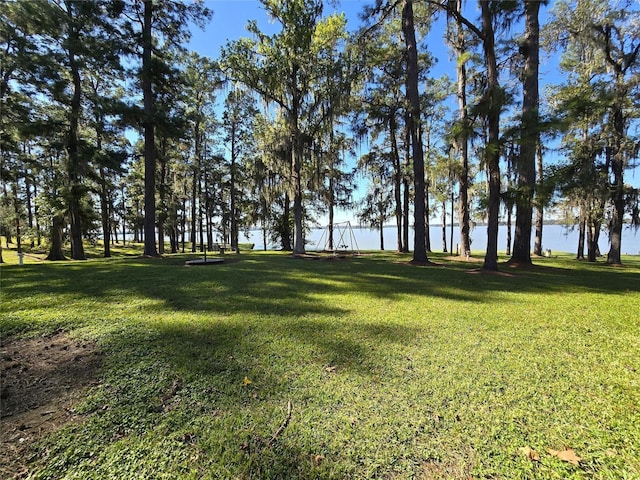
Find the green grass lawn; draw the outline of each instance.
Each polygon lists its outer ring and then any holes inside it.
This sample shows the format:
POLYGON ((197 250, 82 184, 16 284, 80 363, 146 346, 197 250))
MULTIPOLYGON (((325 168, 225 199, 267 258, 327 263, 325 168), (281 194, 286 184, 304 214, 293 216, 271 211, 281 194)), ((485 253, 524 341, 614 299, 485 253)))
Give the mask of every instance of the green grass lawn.
POLYGON ((185 254, 156 260, 133 257, 71 262, 1 266, 2 336, 34 336, 61 328, 78 338, 95 340, 106 356, 99 383, 77 408, 84 420, 54 432, 33 448, 31 478, 106 479, 152 478, 287 479, 577 478, 625 479, 640 478, 640 257, 625 257, 625 268, 576 262, 568 256, 535 261, 540 267, 523 271, 501 266, 504 276, 473 273, 480 265, 432 257, 441 267, 409 267, 407 255, 381 254, 329 261, 295 259, 283 253, 252 252, 225 256, 225 264, 203 267, 184 267, 185 254), (573 450, 580 460, 576 466, 549 452, 573 450))

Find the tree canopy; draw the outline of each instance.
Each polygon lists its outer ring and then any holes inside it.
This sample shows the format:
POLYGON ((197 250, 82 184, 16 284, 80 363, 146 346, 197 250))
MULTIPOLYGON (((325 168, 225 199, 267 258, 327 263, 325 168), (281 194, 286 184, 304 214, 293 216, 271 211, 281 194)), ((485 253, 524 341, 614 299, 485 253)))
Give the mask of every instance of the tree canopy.
POLYGON ((338 5, 317 0, 260 0, 275 33, 262 31, 257 21, 248 22, 247 36, 229 41, 216 57, 188 51, 187 43, 193 28, 213 29, 226 19, 213 16, 203 1, 16 0, 5 4, 0 15, 0 165, 2 176, 0 229, 6 245, 46 247, 51 260, 63 259, 67 241, 72 259, 84 259, 84 242, 103 239, 105 257, 112 242, 143 241, 145 255, 211 248, 218 241, 238 247, 241 232, 260 228, 264 243, 305 254, 308 229, 324 218, 332 225, 337 207, 348 210, 365 224, 379 229, 395 218, 398 251, 406 252, 413 244, 413 262, 428 263, 430 218, 460 225, 459 255, 469 254, 475 222, 486 223, 485 270, 498 269, 498 226, 516 209, 515 236, 506 249, 517 264, 530 264, 535 210, 540 223, 534 253, 541 254, 542 217, 561 219, 583 231, 577 257, 588 242, 588 260, 596 261, 601 230, 610 238, 607 263, 621 264, 622 230, 638 225, 638 186, 628 183, 628 170, 636 168, 639 151, 640 40, 638 3, 583 0, 500 2, 377 0, 363 6, 361 19, 355 29, 338 5), (561 61, 541 88, 540 57, 557 54, 561 61), (456 61, 444 78, 433 67, 448 54, 456 61))

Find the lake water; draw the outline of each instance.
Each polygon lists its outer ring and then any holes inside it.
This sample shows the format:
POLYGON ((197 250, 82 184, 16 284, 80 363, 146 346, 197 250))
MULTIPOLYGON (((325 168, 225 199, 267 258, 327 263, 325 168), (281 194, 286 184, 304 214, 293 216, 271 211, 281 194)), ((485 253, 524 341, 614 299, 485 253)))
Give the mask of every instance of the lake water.
MULTIPOLYGON (((379 231, 354 226, 350 231, 347 227, 339 226, 334 231, 334 245, 340 245, 349 250, 380 250, 379 231)), ((577 228, 571 230, 561 225, 545 225, 543 229, 543 249, 555 252, 566 252, 573 253, 577 252, 578 236, 577 228)), ((626 226, 623 230, 622 245, 622 253, 627 254, 640 255, 640 232, 626 226)), ((313 228, 307 236, 307 250, 323 250, 327 248, 327 228, 313 228)), ((475 252, 484 252, 486 248, 486 226, 479 226, 471 231, 472 244, 471 249, 475 252)), ((430 226, 431 247, 434 252, 442 251, 442 231, 441 226, 430 226)), ((396 250, 396 226, 385 226, 384 231, 384 238, 385 250, 396 250)), ((240 238, 241 242, 255 243, 255 249, 263 249, 262 232, 257 230, 252 230, 248 237, 240 238)), ((499 251, 506 251, 507 228, 502 224, 499 229, 499 251)), ((600 236, 599 244, 600 250, 604 255, 609 249, 609 241, 607 232, 603 231, 600 236)), ((454 252, 456 243, 459 243, 459 229, 456 225, 454 229, 454 252)), ((413 230, 410 229, 410 249, 413 248, 413 230)), ((278 249, 279 245, 268 244, 268 249, 278 249)), ((449 243, 450 231, 448 226, 447 231, 447 243, 449 243)))

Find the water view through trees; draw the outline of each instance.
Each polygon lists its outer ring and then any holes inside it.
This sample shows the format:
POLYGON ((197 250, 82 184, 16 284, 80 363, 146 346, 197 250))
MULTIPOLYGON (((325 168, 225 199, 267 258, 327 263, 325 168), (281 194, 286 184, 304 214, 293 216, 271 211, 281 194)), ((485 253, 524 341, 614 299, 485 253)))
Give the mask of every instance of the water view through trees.
POLYGON ((394 223, 395 239, 382 239, 386 248, 413 253, 413 263, 429 264, 427 253, 463 244, 462 250, 483 251, 485 270, 498 270, 497 252, 505 249, 513 264, 531 264, 531 253, 541 255, 561 234, 546 239, 542 228, 545 212, 552 209, 575 225, 581 241, 560 248, 592 261, 605 254, 608 264, 621 264, 621 253, 638 251, 635 235, 628 241, 627 225, 640 226, 640 190, 634 176, 639 164, 640 12, 636 1, 569 0, 512 2, 413 0, 363 2, 358 21, 323 0, 259 0, 260 12, 273 22, 268 30, 250 20, 242 37, 229 39, 214 57, 187 50, 192 31, 199 28, 214 37, 218 21, 207 1, 16 0, 4 3, 0 18, 0 174, 0 230, 6 249, 46 248, 49 260, 62 260, 69 244, 71 259, 85 260, 84 241, 105 238, 104 257, 110 257, 109 240, 130 233, 144 244, 144 254, 152 257, 214 242, 217 236, 237 249, 243 231, 261 228, 263 243, 302 255, 309 244, 304 232, 324 217, 331 223, 338 208, 351 211, 359 223, 374 229, 394 223), (443 228, 434 231, 428 224, 454 217, 459 224, 460 241, 443 228), (540 89, 540 64, 549 56, 560 59, 549 78, 540 89), (456 67, 436 75, 435 65, 449 55, 456 67), (441 45, 428 37, 439 21, 441 45), (503 239, 501 221, 513 226, 503 239), (475 221, 487 226, 469 232, 475 221))

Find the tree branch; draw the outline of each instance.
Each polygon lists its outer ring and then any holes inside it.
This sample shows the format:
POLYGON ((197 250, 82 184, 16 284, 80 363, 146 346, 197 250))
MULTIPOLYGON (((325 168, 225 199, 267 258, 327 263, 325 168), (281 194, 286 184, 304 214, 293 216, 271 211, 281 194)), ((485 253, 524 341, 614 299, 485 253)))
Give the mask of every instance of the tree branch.
POLYGON ((273 444, 279 435, 282 433, 289 423, 292 415, 292 404, 289 399, 287 406, 287 412, 286 416, 284 420, 278 429, 274 433, 270 439, 267 443, 267 447, 273 444))

